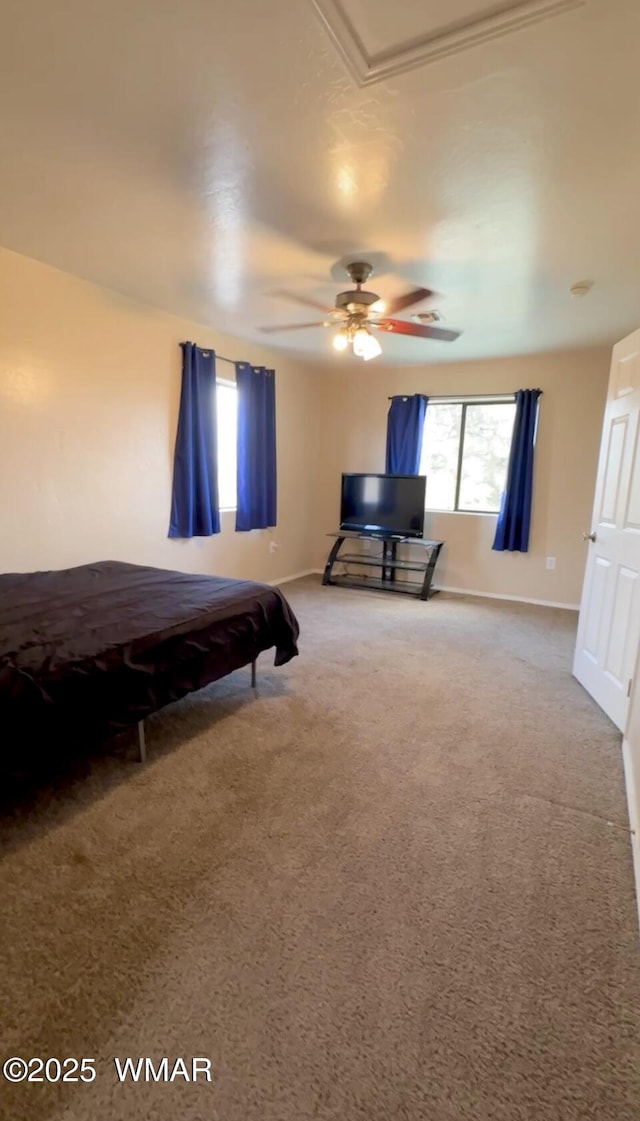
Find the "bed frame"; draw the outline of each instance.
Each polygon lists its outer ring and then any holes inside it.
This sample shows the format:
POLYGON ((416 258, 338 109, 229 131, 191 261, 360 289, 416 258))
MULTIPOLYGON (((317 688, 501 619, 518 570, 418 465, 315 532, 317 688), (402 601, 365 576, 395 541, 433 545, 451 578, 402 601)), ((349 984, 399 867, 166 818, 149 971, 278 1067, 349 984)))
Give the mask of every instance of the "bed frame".
MULTIPOLYGON (((137 723, 137 738, 139 757, 139 763, 146 763, 147 758, 146 749, 146 745, 145 722, 142 720, 137 723)), ((257 664, 255 658, 251 663, 251 687, 255 690, 257 686, 257 664)))
POLYGON ((137 728, 138 760, 145 762, 147 755, 145 719, 157 710, 245 666, 251 666, 251 687, 256 688, 256 662, 260 653, 275 648, 274 664, 279 667, 297 655, 298 621, 281 591, 269 585, 215 576, 200 576, 109 561, 60 571, 0 575, 0 726, 6 733, 0 746, 0 762, 56 755, 60 741, 68 736, 70 746, 137 728))

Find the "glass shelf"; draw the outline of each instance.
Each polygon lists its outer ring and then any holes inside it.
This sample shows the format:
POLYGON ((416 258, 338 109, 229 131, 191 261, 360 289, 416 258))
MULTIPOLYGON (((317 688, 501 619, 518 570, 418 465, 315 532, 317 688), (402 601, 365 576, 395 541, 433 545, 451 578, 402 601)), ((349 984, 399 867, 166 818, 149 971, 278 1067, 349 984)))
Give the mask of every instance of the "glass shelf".
POLYGON ((405 580, 393 582, 376 577, 363 575, 359 576, 353 576, 346 574, 332 576, 331 585, 364 589, 368 588, 386 591, 397 594, 407 594, 416 597, 424 587, 422 581, 405 580))
POLYGON ((388 569, 395 569, 419 572, 424 572, 425 566, 424 562, 397 560, 384 560, 381 556, 375 557, 365 554, 340 554, 337 558, 336 563, 355 564, 379 568, 383 566, 388 569))

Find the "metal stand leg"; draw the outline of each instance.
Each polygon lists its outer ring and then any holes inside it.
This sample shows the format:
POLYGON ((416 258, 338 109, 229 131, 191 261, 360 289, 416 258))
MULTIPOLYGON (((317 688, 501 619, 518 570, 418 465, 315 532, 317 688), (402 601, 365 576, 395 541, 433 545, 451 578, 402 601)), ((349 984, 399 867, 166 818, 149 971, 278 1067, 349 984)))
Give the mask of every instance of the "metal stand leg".
POLYGON ((323 575, 322 584, 325 585, 331 584, 331 576, 333 566, 336 561, 340 549, 345 539, 344 536, 338 536, 329 554, 325 567, 323 575))
POLYGON ((251 687, 255 689, 256 687, 256 660, 254 659, 251 664, 251 687))
POLYGON ((429 558, 424 577, 423 586, 419 596, 420 600, 427 600, 438 592, 431 590, 431 586, 436 564, 438 558, 442 547, 442 543, 438 542, 430 550, 429 558))
POLYGON ((146 745, 145 736, 144 721, 139 721, 137 725, 138 735, 139 760, 142 764, 146 762, 146 745))
POLYGON ((388 577, 391 583, 395 583, 396 577, 396 572, 395 565, 397 558, 397 548, 398 542, 394 540, 388 544, 390 544, 390 554, 391 566, 389 570, 388 577))

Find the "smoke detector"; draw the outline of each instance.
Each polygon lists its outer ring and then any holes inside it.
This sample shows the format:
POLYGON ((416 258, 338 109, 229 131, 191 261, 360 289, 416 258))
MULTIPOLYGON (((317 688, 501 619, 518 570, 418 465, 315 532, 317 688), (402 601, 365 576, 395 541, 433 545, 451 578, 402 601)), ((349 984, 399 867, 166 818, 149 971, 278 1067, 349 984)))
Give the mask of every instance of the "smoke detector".
POLYGON ((569 290, 570 294, 575 297, 583 297, 589 294, 589 293, 593 287, 593 281, 589 280, 583 280, 572 285, 569 290))

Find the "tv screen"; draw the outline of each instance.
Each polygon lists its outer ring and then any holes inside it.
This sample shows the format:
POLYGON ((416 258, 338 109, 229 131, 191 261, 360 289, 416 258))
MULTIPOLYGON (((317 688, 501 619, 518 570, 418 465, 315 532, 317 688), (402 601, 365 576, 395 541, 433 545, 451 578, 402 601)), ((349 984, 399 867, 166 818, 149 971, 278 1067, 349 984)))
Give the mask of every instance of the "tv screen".
POLYGON ((424 520, 426 476, 374 474, 350 474, 342 474, 341 513, 341 529, 400 536, 422 537, 424 520))

